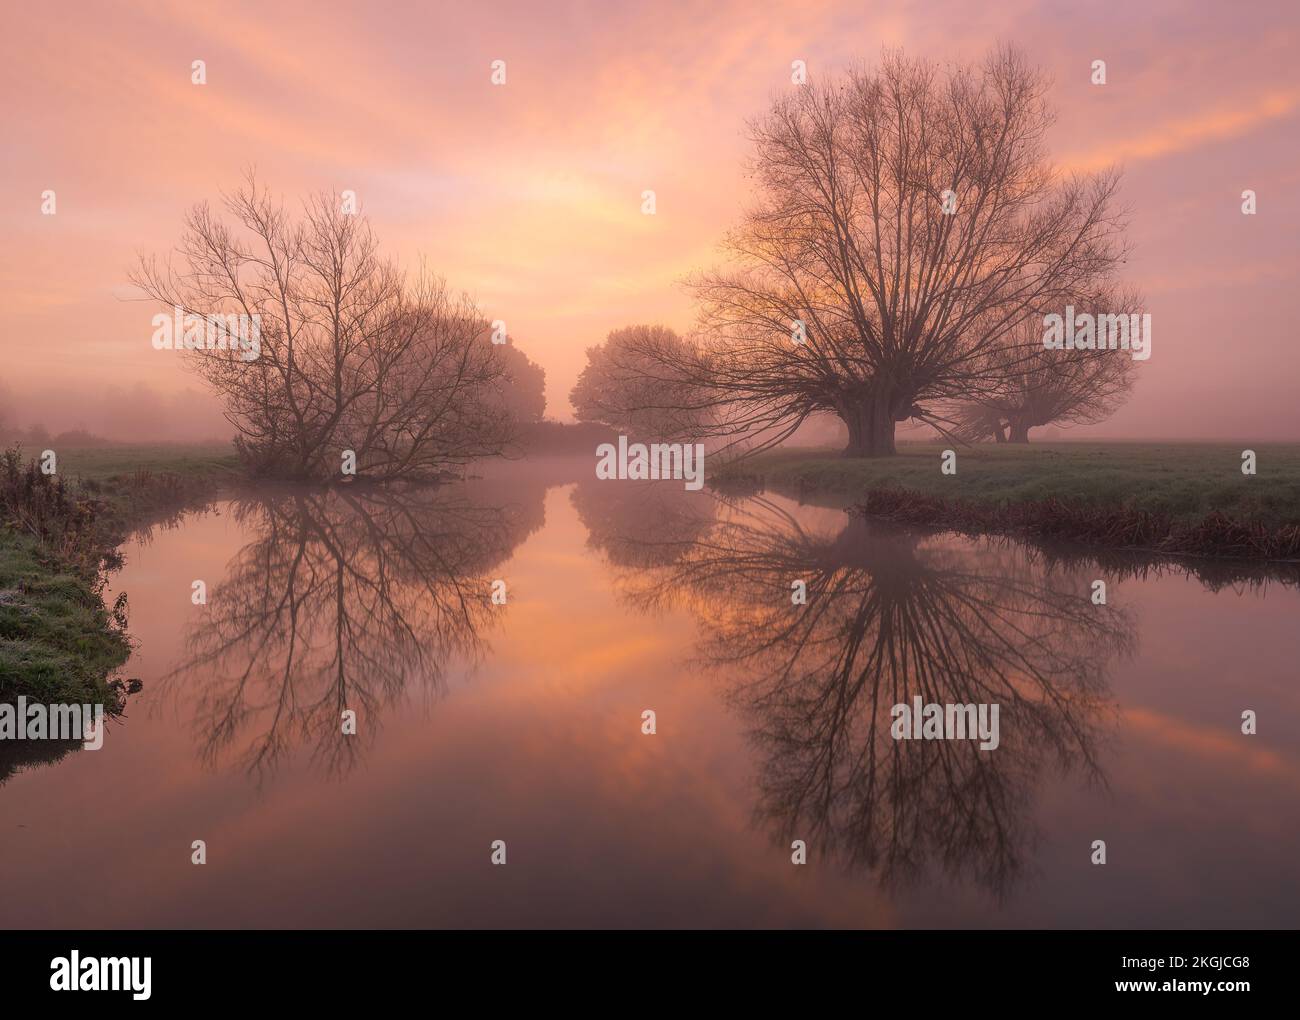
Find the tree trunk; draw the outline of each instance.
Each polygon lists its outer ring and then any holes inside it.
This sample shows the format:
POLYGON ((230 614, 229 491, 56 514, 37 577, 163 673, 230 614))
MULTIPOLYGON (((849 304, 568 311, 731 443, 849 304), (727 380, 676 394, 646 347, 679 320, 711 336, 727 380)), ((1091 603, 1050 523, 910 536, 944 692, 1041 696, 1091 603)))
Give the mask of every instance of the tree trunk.
POLYGON ((883 399, 864 399, 846 406, 838 413, 848 428, 849 441, 841 456, 848 458, 861 458, 891 456, 897 454, 894 436, 896 421, 889 402, 883 399))
POLYGON ((1017 423, 1013 423, 1011 426, 1009 441, 1012 443, 1025 444, 1029 443, 1029 425, 1017 423))

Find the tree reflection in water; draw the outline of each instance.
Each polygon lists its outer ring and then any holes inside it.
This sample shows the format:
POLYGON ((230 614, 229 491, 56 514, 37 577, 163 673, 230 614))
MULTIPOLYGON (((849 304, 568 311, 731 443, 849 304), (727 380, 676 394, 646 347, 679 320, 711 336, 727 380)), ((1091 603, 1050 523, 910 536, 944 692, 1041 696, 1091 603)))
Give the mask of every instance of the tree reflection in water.
MULTIPOLYGON (((955 879, 972 879, 1001 897, 1010 890, 1033 852, 1032 794, 1047 770, 1079 771, 1087 781, 1104 782, 1097 747, 1109 723, 1108 670, 1136 645, 1132 624, 1118 608, 1091 604, 1090 575, 1078 564, 1062 569, 1013 544, 920 538, 849 516, 822 514, 835 525, 816 531, 774 501, 758 497, 724 508, 708 532, 664 541, 672 556, 643 553, 640 563, 619 568, 619 588, 642 611, 683 608, 697 616, 701 636, 694 662, 723 674, 759 754, 757 817, 782 845, 804 838, 810 849, 871 870, 884 882, 915 881, 934 863, 955 879), (926 703, 1000 705, 1001 746, 982 752, 976 740, 893 740, 890 709, 919 695, 926 703), (792 583, 800 579, 807 585, 807 606, 792 605, 792 583)), ((603 522, 603 533, 642 534, 641 508, 631 504, 621 527, 603 522)))
POLYGON ((210 763, 233 750, 247 769, 261 775, 299 744, 310 744, 317 765, 333 773, 349 770, 381 730, 383 711, 410 690, 436 696, 443 688, 449 663, 472 664, 482 652, 481 633, 503 607, 491 605, 491 573, 541 521, 541 488, 509 503, 469 494, 462 488, 403 488, 391 487, 302 489, 234 501, 230 508, 242 527, 256 535, 230 562, 224 580, 208 594, 207 610, 189 633, 187 659, 166 682, 199 688, 194 718, 204 759, 210 763), (358 734, 345 737, 340 720, 346 708, 358 713, 358 734))

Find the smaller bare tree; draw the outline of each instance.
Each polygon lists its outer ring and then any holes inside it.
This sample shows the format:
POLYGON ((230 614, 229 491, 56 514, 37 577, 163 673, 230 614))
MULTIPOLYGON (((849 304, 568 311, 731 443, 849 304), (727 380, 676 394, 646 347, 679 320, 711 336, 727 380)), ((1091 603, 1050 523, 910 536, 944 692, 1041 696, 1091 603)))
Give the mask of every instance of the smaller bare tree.
POLYGON ((376 480, 432 478, 449 469, 499 452, 510 438, 511 420, 498 406, 506 359, 490 341, 486 320, 467 297, 453 295, 442 280, 423 270, 411 279, 380 254, 371 228, 363 216, 343 212, 337 196, 322 193, 305 202, 301 220, 292 220, 250 174, 241 188, 223 199, 233 227, 202 203, 190 210, 177 251, 164 261, 142 257, 130 278, 147 297, 203 321, 241 314, 260 324, 257 357, 242 349, 196 349, 186 354, 224 402, 226 418, 238 429, 237 446, 248 468, 258 474, 324 480, 338 476, 346 450, 354 453, 357 476, 376 480))
POLYGON ((504 371, 499 389, 501 410, 520 425, 531 425, 542 421, 546 410, 545 387, 545 370, 529 358, 525 353, 512 343, 498 346, 504 361, 504 371))
MULTIPOLYGON (((1065 350, 1046 349, 1042 343, 1043 317, 1035 316, 1026 319, 1006 337, 1005 345, 988 353, 987 375, 997 383, 976 397, 955 404, 946 420, 953 424, 949 434, 962 441, 977 442, 991 438, 997 442, 1028 443, 1030 429, 1050 425, 1064 426, 1094 424, 1111 416, 1126 399, 1135 382, 1137 363, 1127 349, 1065 350)), ((1106 309, 1108 314, 1128 314, 1142 306, 1140 295, 1130 289, 1119 295, 1109 289, 1076 300, 1079 308, 1106 309)))
POLYGON ((587 349, 587 363, 569 396, 579 421, 600 423, 631 435, 666 440, 703 438, 717 422, 717 396, 706 383, 707 372, 700 363, 702 355, 695 345, 668 328, 655 325, 637 325, 611 331, 604 342, 587 349))

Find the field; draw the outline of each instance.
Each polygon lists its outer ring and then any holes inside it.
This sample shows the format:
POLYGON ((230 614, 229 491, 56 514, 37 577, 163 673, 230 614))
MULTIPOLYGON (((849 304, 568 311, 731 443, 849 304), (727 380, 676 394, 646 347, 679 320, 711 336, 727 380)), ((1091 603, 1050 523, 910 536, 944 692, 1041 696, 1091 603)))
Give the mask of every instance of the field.
POLYGON ((931 497, 991 506, 1055 500, 1082 509, 1147 511, 1191 524, 1216 511, 1238 521, 1257 523, 1269 528, 1300 524, 1300 444, 1254 444, 1258 474, 1249 477, 1241 472, 1243 445, 1199 443, 1130 443, 1114 442, 960 446, 937 443, 900 444, 898 457, 875 460, 846 460, 831 450, 773 451, 719 471, 714 481, 757 484, 811 501, 845 506, 859 503, 870 491, 903 489, 931 497), (940 471, 942 451, 956 449, 956 474, 946 475, 940 471))
MULTIPOLYGON (((118 476, 142 472, 159 473, 166 472, 187 478, 237 470, 237 461, 232 447, 227 443, 171 444, 154 444, 109 445, 75 448, 58 448, 58 472, 70 479, 79 478, 101 483, 118 476)), ((26 450, 29 456, 35 451, 26 450)))

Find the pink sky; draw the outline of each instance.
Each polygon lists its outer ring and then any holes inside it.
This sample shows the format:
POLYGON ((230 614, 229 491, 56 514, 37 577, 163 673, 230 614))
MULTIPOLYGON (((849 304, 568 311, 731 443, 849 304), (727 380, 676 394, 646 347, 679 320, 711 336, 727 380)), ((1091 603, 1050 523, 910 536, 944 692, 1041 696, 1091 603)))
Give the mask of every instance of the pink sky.
POLYGON ((387 249, 409 266, 421 252, 455 287, 467 290, 547 372, 548 414, 569 419, 568 395, 588 348, 613 328, 641 321, 689 329, 694 311, 679 278, 716 261, 716 245, 746 199, 744 122, 790 84, 790 61, 803 58, 813 76, 876 60, 886 44, 939 60, 977 61, 996 42, 1015 42, 1054 75, 1058 118, 1051 145, 1062 166, 1090 169, 1121 162, 1133 216, 1131 278, 1148 296, 1154 352, 1127 407, 1088 434, 1135 438, 1300 439, 1295 331, 1300 243, 1300 77, 1294 5, 1278 3, 885 3, 297 4, 258 2, 11 5, 0 49, 5 114, 0 212, 0 395, 10 419, 142 439, 195 438, 223 432, 219 415, 175 354, 150 347, 152 305, 134 301, 125 276, 137 252, 164 252, 175 243, 186 207, 234 186, 246 164, 287 200, 318 189, 354 189, 387 249), (1092 60, 1107 61, 1108 85, 1089 84, 1092 60), (1241 191, 1258 192, 1258 215, 1241 215, 1241 191), (206 60, 208 84, 191 85, 191 61, 206 60), (491 85, 490 63, 507 61, 507 85, 491 85), (656 190, 657 215, 640 213, 642 190, 656 190), (40 214, 44 190, 57 192, 57 215, 40 214))

